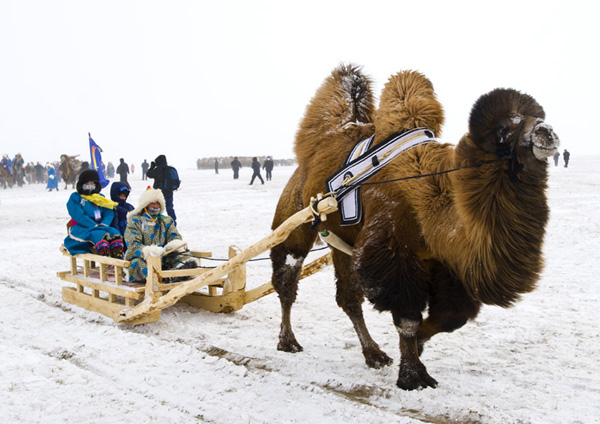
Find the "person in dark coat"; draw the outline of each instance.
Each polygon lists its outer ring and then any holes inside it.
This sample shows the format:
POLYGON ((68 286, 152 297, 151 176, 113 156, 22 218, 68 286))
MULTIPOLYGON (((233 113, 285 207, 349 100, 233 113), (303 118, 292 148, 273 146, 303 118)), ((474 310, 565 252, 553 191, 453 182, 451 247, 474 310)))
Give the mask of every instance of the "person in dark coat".
POLYGON ((45 169, 38 161, 34 168, 35 172, 35 183, 43 183, 44 179, 44 175, 45 169))
POLYGON ((261 164, 260 163, 257 159, 257 157, 253 157, 252 167, 253 171, 253 174, 250 183, 251 186, 257 176, 260 180, 263 185, 264 181, 260 173, 261 168, 261 164))
POLYGON ((127 202, 127 199, 130 193, 129 187, 125 184, 121 182, 113 182, 110 191, 111 200, 117 203, 114 213, 115 216, 113 221, 112 226, 120 231, 121 235, 124 235, 127 224, 127 214, 134 209, 133 205, 127 202))
POLYGON ((130 186, 127 180, 127 179, 129 172, 129 167, 127 163, 125 162, 123 158, 120 158, 120 163, 116 170, 116 173, 119 174, 120 178, 120 182, 121 182, 125 183, 130 189, 130 186))
POLYGON ((569 161, 570 157, 570 152, 569 152, 565 149, 563 153, 563 158, 565 163, 564 167, 567 168, 568 166, 569 161))
POLYGON ((166 156, 164 155, 159 155, 150 165, 147 176, 154 179, 153 188, 161 190, 165 200, 167 213, 173 220, 176 226, 176 214, 174 210, 173 199, 173 191, 171 187, 166 156))
POLYGON ((274 166, 274 162, 270 156, 267 156, 267 157, 263 165, 263 168, 266 172, 266 180, 269 181, 272 179, 272 171, 274 166))
POLYGON ((233 179, 238 179, 239 177, 239 171, 242 167, 241 163, 238 159, 238 157, 234 157, 234 159, 231 163, 231 167, 233 171, 233 179))
POLYGON ((147 162, 145 158, 144 161, 141 165, 142 171, 142 180, 147 180, 147 172, 149 168, 150 165, 147 162))
POLYGON ((217 158, 215 158, 214 164, 215 174, 219 174, 219 163, 217 158))

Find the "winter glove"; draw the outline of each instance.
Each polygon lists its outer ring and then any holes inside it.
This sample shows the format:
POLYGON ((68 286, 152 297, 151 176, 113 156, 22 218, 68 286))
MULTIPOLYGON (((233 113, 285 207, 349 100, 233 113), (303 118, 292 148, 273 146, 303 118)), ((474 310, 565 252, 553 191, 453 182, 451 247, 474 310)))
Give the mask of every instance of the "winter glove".
POLYGON ((142 248, 142 252, 144 259, 147 259, 149 255, 150 256, 162 256, 165 252, 165 248, 160 246, 155 245, 151 245, 149 246, 145 246, 142 248))
POLYGON ((165 251, 169 252, 186 246, 186 244, 183 240, 179 239, 176 239, 169 242, 165 245, 165 251))

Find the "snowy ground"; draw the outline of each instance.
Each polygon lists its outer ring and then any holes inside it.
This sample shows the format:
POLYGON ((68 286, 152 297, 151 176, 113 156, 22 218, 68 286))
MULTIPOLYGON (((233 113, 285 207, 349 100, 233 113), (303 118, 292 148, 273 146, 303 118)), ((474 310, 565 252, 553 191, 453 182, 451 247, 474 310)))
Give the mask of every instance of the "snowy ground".
MULTIPOLYGON (((293 315, 297 338, 305 350, 297 355, 276 351, 280 314, 278 298, 273 294, 230 314, 215 314, 179 304, 165 310, 157 323, 133 327, 116 324, 106 317, 63 302, 57 272, 68 268, 67 260, 59 252, 67 219, 65 204, 71 190, 48 193, 40 184, 0 191, 0 255, 2 266, 0 281, 0 381, 2 422, 89 423, 151 422, 162 423, 453 423, 600 423, 600 313, 598 281, 600 273, 600 157, 575 158, 570 168, 552 166, 549 195, 552 213, 545 245, 547 265, 538 289, 509 310, 485 306, 476 320, 455 333, 436 336, 427 346, 422 359, 440 387, 407 393, 395 387, 399 362, 398 337, 388 314, 379 314, 365 303, 366 320, 374 338, 395 362, 381 371, 367 368, 350 321, 335 304, 333 274, 331 267, 303 281, 293 315)), ((230 243, 245 249, 268 233, 277 199, 293 169, 276 167, 272 182, 249 186, 250 171, 243 168, 240 180, 234 181, 229 170, 214 171, 180 170, 184 184, 174 196, 180 231, 194 250, 212 250, 214 257, 225 257, 230 243)), ((258 286, 270 279, 270 261, 258 261, 248 265, 248 287, 258 286)), ((138 172, 132 176, 132 204, 147 184, 138 172)))

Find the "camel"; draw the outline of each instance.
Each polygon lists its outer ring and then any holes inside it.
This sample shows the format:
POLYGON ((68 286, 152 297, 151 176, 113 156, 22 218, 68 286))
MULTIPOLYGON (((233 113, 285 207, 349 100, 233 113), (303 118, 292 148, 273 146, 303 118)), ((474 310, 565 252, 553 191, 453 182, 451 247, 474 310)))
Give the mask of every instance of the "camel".
POLYGON ((68 187, 68 184, 71 184, 73 189, 75 189, 75 185, 80 171, 81 170, 82 162, 76 159, 78 155, 70 156, 63 153, 60 157, 61 159, 59 167, 63 181, 65 182, 65 191, 68 187))
MULTIPOLYGON (((391 364, 392 360, 371 337, 363 319, 362 304, 366 296, 378 311, 390 311, 399 335, 400 363, 397 385, 404 391, 437 386, 437 381, 429 375, 419 356, 426 342, 437 333, 454 331, 476 317, 482 304, 508 307, 535 288, 543 266, 542 247, 549 212, 545 193, 548 176, 546 159, 558 149, 559 139, 545 120, 544 110, 532 97, 512 89, 496 89, 480 97, 473 106, 469 120, 469 129, 456 146, 433 142, 417 146, 400 154, 360 188, 364 214, 359 224, 341 227, 339 214, 332 214, 319 226, 334 233, 353 248, 350 255, 333 248, 337 303, 349 317, 358 336, 367 366, 377 368, 391 364)), ((273 228, 309 203, 311 196, 326 192, 325 180, 342 166, 348 153, 358 141, 373 135, 375 146, 391 135, 420 127, 426 128, 439 138, 445 115, 430 81, 418 71, 403 71, 391 76, 382 91, 379 108, 375 110, 370 79, 356 65, 339 65, 325 80, 308 105, 296 136, 295 145, 298 167, 287 184, 279 200, 273 221, 273 228)), ((271 249, 272 283, 280 298, 282 313, 278 349, 292 353, 302 351, 291 327, 291 309, 296 297, 299 272, 318 234, 306 224, 294 231, 286 241, 271 249)))
POLYGON ((2 186, 5 190, 7 187, 12 188, 13 186, 13 178, 11 174, 9 172, 4 166, 0 165, 0 186, 2 186))

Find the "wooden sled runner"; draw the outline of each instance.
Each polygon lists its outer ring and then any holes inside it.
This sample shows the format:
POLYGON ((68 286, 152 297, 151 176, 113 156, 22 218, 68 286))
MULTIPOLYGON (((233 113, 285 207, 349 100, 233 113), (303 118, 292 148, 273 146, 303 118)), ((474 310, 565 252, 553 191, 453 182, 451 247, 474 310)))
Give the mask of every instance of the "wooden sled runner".
MULTIPOLYGON (((175 270, 162 270, 160 256, 147 257, 148 275, 145 285, 134 287, 128 286, 123 274, 130 265, 128 261, 92 254, 82 254, 71 256, 62 245, 62 253, 70 259, 70 270, 57 272, 58 277, 67 282, 75 284, 75 287, 63 287, 62 296, 64 301, 104 315, 118 322, 130 325, 136 325, 154 322, 159 319, 162 309, 172 305, 180 300, 193 306, 215 312, 230 313, 275 291, 270 281, 251 290, 246 290, 246 262, 284 241, 295 228, 314 219, 316 212, 322 221, 326 219, 326 215, 337 210, 337 201, 331 197, 317 203, 316 210, 308 207, 289 218, 270 234, 244 251, 234 246, 229 247, 229 260, 218 267, 210 269, 202 268, 175 270), (191 278, 187 281, 168 284, 167 279, 176 277, 191 278)), ((302 271, 301 279, 311 275, 332 264, 331 251, 329 253, 304 266, 302 271)), ((191 251, 192 255, 200 259, 211 257, 212 253, 191 251)), ((185 247, 187 243, 182 243, 164 255, 185 247)))

